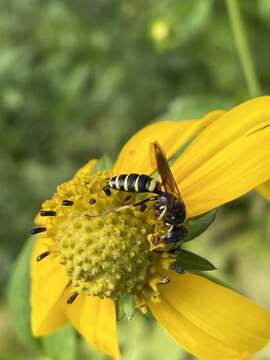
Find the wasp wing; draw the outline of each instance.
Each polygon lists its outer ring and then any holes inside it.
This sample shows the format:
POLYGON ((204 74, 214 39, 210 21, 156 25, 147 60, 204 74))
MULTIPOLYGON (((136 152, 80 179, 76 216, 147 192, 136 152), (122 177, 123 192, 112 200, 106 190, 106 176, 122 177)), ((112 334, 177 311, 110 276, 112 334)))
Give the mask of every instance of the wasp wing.
POLYGON ((156 140, 155 142, 151 144, 151 150, 152 154, 154 154, 156 166, 159 174, 160 174, 165 191, 165 192, 173 194, 175 196, 183 203, 183 201, 179 190, 172 173, 166 156, 165 153, 160 145, 156 140))

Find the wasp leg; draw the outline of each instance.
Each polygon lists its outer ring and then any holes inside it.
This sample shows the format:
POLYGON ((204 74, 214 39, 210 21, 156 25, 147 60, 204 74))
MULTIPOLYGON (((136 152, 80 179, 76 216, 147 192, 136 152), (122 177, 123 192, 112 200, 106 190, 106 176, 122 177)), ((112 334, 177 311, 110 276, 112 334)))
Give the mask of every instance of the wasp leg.
MULTIPOLYGON (((112 212, 117 212, 121 211, 125 209, 132 208, 136 206, 140 206, 141 209, 145 210, 144 205, 145 207, 145 203, 149 201, 153 201, 157 200, 158 197, 156 196, 152 196, 154 197, 150 197, 139 202, 134 204, 125 205, 113 208, 103 212, 97 215, 87 215, 87 217, 94 217, 103 216, 108 214, 112 212)), ((107 192, 106 191, 111 189, 105 186, 103 189, 106 193, 108 197, 109 196, 107 192)), ((111 192, 110 193, 111 195, 111 192)))
MULTIPOLYGON (((158 226, 166 212, 167 211, 167 207, 164 207, 164 210, 162 207, 162 212, 157 214, 159 215, 158 216, 157 221, 155 225, 155 232, 154 230, 152 242, 155 245, 157 245, 162 239, 159 234, 158 230, 158 226)), ((158 198, 157 195, 155 200, 159 199, 158 198)))
POLYGON ((142 203, 139 208, 141 212, 144 212, 146 210, 147 206, 145 203, 142 203))
POLYGON ((139 206, 141 212, 144 212, 145 211, 147 207, 146 203, 150 201, 156 201, 158 200, 158 196, 153 196, 148 198, 147 198, 137 203, 133 204, 134 207, 139 206))
POLYGON ((156 201, 158 198, 158 196, 153 196, 148 198, 147 198, 139 202, 134 204, 124 205, 120 207, 112 209, 114 211, 119 211, 123 209, 135 207, 139 206, 140 207, 140 211, 144 211, 146 208, 145 202, 146 203, 150 201, 156 201))
POLYGON ((161 213, 160 212, 157 220, 160 221, 162 220, 167 211, 167 207, 165 205, 164 207, 160 207, 160 210, 162 210, 161 213))
POLYGON ((174 247, 169 250, 168 251, 169 254, 177 256, 181 253, 181 244, 180 244, 176 247, 174 247))
POLYGON ((152 244, 153 243, 155 245, 159 244, 161 242, 162 238, 159 234, 158 230, 158 226, 159 224, 157 221, 155 225, 155 230, 153 234, 152 244))
POLYGON ((175 243, 176 246, 172 247, 158 247, 154 249, 155 252, 160 253, 169 253, 167 254, 178 256, 180 254, 181 250, 181 244, 182 246, 181 242, 180 245, 178 242, 177 246, 175 243))
POLYGON ((177 265, 178 264, 173 263, 172 265, 171 263, 170 269, 174 271, 179 274, 184 274, 186 272, 184 268, 177 265))
POLYGON ((84 215, 88 218, 92 218, 102 216, 104 216, 112 212, 118 212, 125 209, 130 208, 133 206, 131 205, 122 205, 124 206, 117 207, 110 209, 107 210, 99 214, 95 215, 90 215, 86 214, 84 215))
MULTIPOLYGON (((101 213, 97 215, 85 215, 90 218, 93 217, 103 216, 108 214, 111 212, 118 212, 122 210, 138 206, 140 206, 141 210, 142 208, 144 212, 145 208, 144 207, 146 202, 150 201, 154 201, 158 199, 158 196, 153 196, 134 204, 125 205, 118 207, 110 209, 101 213)), ((107 196, 109 196, 111 193, 110 188, 105 186, 104 187, 103 189, 107 196)))
MULTIPOLYGON (((163 235, 162 236, 158 236, 159 241, 153 243, 158 244, 160 240, 161 241, 163 241, 166 245, 165 249, 164 247, 154 249, 158 252, 168 252, 169 254, 176 255, 179 253, 183 240, 186 236, 187 234, 187 230, 183 225, 177 226, 175 226, 171 225, 168 231, 163 235)), ((158 235, 157 226, 158 226, 156 223, 155 227, 155 231, 154 235, 158 235)))
POLYGON ((132 205, 133 206, 142 206, 140 205, 147 203, 145 202, 154 201, 158 200, 159 196, 152 196, 150 197, 145 199, 139 202, 132 205))
POLYGON ((109 186, 107 185, 106 184, 103 188, 103 190, 107 196, 110 196, 111 194, 111 190, 109 186))

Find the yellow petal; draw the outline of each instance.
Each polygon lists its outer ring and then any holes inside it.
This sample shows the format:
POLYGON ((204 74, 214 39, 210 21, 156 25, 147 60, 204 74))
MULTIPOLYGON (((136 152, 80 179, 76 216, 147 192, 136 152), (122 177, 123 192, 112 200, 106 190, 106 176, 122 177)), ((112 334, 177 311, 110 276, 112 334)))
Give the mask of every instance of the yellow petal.
POLYGON ((189 274, 179 275, 168 271, 165 275, 170 277, 171 283, 165 286, 160 286, 160 290, 162 299, 160 303, 156 304, 149 304, 150 308, 154 315, 161 324, 171 335, 175 340, 187 350, 202 360, 212 360, 219 359, 226 360, 235 359, 239 360, 250 359, 252 355, 266 345, 270 338, 270 317, 267 312, 246 298, 229 289, 216 284, 200 276, 189 274))
POLYGON ((120 357, 117 338, 116 327, 116 322, 115 305, 112 299, 101 299, 97 297, 91 297, 83 294, 79 294, 75 301, 71 304, 67 304, 66 301, 72 292, 67 291, 65 295, 65 301, 63 307, 68 319, 89 344, 92 347, 96 350, 111 356, 115 359, 119 359, 120 357))
POLYGON ((50 255, 39 262, 36 261, 37 256, 49 249, 44 243, 44 239, 38 239, 33 251, 31 265, 31 274, 32 278, 31 287, 31 301, 32 313, 31 315, 32 329, 34 336, 41 336, 46 335, 65 325, 67 323, 67 319, 61 309, 62 302, 61 297, 65 288, 69 281, 64 271, 64 267, 59 264, 59 259, 50 255))
POLYGON ((242 195, 266 181, 270 178, 270 105, 270 97, 262 97, 247 102, 229 111, 207 126, 189 146, 181 157, 175 163, 172 169, 187 207, 188 215, 195 216, 208 211, 234 199, 242 195))
POLYGON ((170 157, 175 153, 207 125, 215 120, 225 112, 221 111, 212 111, 201 120, 169 121, 165 121, 152 124, 144 128, 133 136, 126 144, 120 153, 114 168, 116 173, 127 173, 134 172, 150 174, 153 170, 153 169, 150 163, 149 154, 149 146, 151 142, 158 141, 166 152, 168 157, 170 157))
POLYGON ((78 175, 84 173, 91 173, 93 169, 96 164, 97 160, 95 159, 93 159, 91 160, 81 168, 77 171, 75 175, 78 175))
POLYGON ((262 184, 256 189, 266 200, 270 201, 270 181, 268 181, 262 184))

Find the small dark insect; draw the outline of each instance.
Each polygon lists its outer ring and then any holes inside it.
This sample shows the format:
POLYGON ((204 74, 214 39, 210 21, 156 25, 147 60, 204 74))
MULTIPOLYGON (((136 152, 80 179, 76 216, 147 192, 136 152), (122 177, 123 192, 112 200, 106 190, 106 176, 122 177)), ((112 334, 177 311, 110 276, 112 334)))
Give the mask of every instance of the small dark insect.
MULTIPOLYGON (((164 224, 170 228, 162 238, 163 241, 169 244, 177 244, 186 237, 187 231, 183 224, 184 224, 186 217, 186 208, 172 173, 166 156, 160 145, 159 145, 157 141, 151 144, 151 154, 154 155, 154 166, 157 170, 161 178, 161 183, 152 177, 144 174, 124 174, 107 179, 107 182, 103 189, 105 193, 109 196, 111 195, 111 190, 114 189, 121 191, 136 193, 152 193, 157 194, 132 205, 130 206, 140 206, 141 211, 145 211, 145 204, 150 201, 155 201, 154 207, 158 216, 158 220, 162 220, 164 224)), ((124 207, 121 207, 114 210, 117 211, 124 207)))

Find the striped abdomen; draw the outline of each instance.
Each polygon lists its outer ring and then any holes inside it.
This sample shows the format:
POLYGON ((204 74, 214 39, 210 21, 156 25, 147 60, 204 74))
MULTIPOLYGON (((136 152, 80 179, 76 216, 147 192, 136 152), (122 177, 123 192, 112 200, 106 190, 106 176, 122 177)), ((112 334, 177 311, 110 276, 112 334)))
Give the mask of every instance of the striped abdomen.
POLYGON ((156 193, 160 194, 160 183, 151 177, 147 175, 141 174, 123 174, 121 175, 112 177, 108 180, 107 185, 109 188, 116 189, 121 191, 141 193, 149 192, 156 193))

